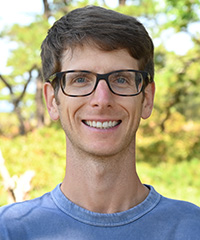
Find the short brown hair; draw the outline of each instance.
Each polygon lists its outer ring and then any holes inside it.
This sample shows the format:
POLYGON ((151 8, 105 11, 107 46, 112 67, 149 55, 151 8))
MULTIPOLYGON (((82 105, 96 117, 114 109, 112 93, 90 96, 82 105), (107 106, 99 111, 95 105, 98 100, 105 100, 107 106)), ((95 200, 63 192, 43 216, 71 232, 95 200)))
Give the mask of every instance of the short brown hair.
POLYGON ((154 61, 153 63, 154 47, 151 38, 144 27, 136 18, 97 6, 90 6, 82 8, 78 8, 70 12, 54 23, 54 25, 50 29, 47 36, 43 42, 41 56, 42 60, 43 76, 46 81, 49 77, 56 72, 61 71, 61 58, 63 51, 69 48, 72 49, 77 46, 92 42, 100 49, 106 51, 110 51, 118 49, 127 49, 132 57, 138 60, 139 64, 139 70, 143 70, 149 72, 152 78, 154 77, 154 61))

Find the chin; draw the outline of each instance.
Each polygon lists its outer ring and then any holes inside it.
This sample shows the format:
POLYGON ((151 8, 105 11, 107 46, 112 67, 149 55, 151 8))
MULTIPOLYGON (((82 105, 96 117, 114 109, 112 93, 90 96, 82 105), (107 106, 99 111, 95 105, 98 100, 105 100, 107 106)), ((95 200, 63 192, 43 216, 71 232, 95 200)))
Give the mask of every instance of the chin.
POLYGON ((118 148, 118 150, 109 148, 110 149, 99 149, 95 150, 94 148, 87 151, 87 152, 90 156, 103 159, 106 158, 111 158, 118 155, 120 152, 118 148))

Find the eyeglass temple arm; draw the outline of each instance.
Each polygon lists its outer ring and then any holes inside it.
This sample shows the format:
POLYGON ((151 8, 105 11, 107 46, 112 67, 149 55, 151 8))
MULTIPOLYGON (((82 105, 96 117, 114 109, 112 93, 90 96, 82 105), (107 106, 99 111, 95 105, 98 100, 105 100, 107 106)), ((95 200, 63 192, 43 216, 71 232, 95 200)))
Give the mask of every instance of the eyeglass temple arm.
POLYGON ((51 84, 52 82, 57 76, 57 74, 55 73, 49 77, 46 81, 50 82, 51 84))
POLYGON ((154 81, 150 74, 151 73, 147 73, 146 80, 147 80, 147 84, 150 83, 152 83, 154 81))

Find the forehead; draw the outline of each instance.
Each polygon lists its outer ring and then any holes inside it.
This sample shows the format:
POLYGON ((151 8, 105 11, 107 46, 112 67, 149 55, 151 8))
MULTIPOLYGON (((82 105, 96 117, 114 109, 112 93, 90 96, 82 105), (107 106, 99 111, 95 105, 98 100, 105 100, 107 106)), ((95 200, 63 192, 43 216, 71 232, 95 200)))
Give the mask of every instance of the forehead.
POLYGON ((85 45, 81 46, 78 46, 72 49, 68 49, 63 52, 61 60, 61 71, 72 70, 86 70, 93 71, 98 73, 102 73, 123 69, 133 69, 138 70, 138 61, 132 57, 126 49, 121 49, 110 51, 105 51, 91 45, 85 45))

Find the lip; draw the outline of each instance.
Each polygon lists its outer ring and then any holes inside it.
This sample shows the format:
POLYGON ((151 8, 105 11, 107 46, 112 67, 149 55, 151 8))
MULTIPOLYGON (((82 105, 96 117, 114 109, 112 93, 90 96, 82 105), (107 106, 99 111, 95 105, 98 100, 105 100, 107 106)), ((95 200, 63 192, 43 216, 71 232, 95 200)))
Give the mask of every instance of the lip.
POLYGON ((99 120, 93 119, 87 120, 83 119, 85 120, 82 120, 82 123, 86 126, 92 129, 101 130, 110 130, 115 128, 120 125, 122 121, 120 120, 114 120, 108 119, 110 120, 106 119, 102 120, 103 119, 99 120))

